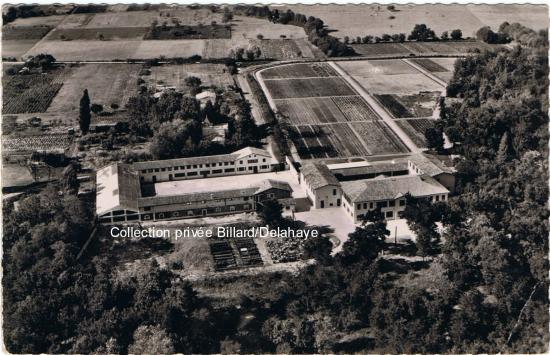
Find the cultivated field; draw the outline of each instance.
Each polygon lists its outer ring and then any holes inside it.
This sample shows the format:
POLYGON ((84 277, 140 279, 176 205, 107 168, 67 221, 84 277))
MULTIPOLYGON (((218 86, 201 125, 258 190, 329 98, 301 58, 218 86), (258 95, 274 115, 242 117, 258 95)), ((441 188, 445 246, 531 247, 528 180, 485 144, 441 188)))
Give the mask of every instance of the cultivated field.
POLYGON ((70 68, 70 74, 64 80, 63 86, 49 107, 48 112, 78 112, 80 99, 82 96, 84 89, 88 89, 91 102, 103 105, 107 109, 112 104, 116 104, 122 108, 127 102, 130 96, 135 95, 138 87, 137 82, 138 75, 141 65, 133 64, 84 64, 70 68))
POLYGON ((264 70, 260 75, 265 79, 301 78, 318 77, 338 76, 338 75, 331 66, 325 63, 300 63, 296 64, 278 66, 264 70))
POLYGON ((43 134, 39 135, 15 137, 7 136, 2 137, 2 145, 4 153, 12 154, 18 152, 49 150, 66 149, 70 146, 73 137, 66 134, 43 134))
POLYGON ((353 38, 366 35, 379 36, 385 33, 410 33, 415 24, 424 23, 439 35, 444 31, 455 29, 461 29, 465 37, 473 36, 480 27, 488 25, 495 29, 504 21, 521 23, 537 30, 548 26, 548 7, 541 5, 509 5, 505 4, 493 5, 447 5, 437 4, 415 5, 395 5, 396 11, 389 11, 385 5, 362 5, 326 5, 318 6, 296 5, 281 6, 279 10, 291 9, 296 12, 321 18, 330 29, 336 30, 333 35, 342 38, 346 36, 353 38))
POLYGON ((56 29, 47 36, 46 40, 53 40, 57 41, 61 40, 65 41, 78 40, 102 40, 106 41, 115 40, 138 40, 142 39, 149 29, 146 27, 118 27, 116 28, 72 28, 56 29))
POLYGON ((421 92, 427 92, 440 91, 444 88, 439 84, 419 71, 411 65, 400 59, 393 59, 389 60, 344 61, 337 64, 343 69, 371 94, 389 94, 408 95, 417 94, 421 92))
POLYGON ((44 74, 12 75, 4 75, 2 79, 3 91, 3 105, 2 114, 8 114, 45 112, 57 93, 62 87, 67 72, 64 68, 59 68, 44 74))
POLYGON ((276 80, 266 80, 264 81, 273 99, 297 98, 310 97, 336 96, 349 95, 355 95, 355 93, 342 78, 335 77, 329 78, 308 78, 298 79, 276 80))
POLYGON ((23 27, 19 26, 6 25, 2 27, 2 57, 13 57, 18 58, 24 54, 30 49, 53 28, 50 26, 40 25, 23 27))
POLYGON ((436 102, 440 95, 440 92, 424 92, 419 94, 407 95, 393 95, 387 94, 379 95, 375 95, 376 99, 396 118, 423 117, 431 117, 435 108, 436 102))
POLYGON ((417 146, 422 147, 426 147, 425 134, 426 129, 434 126, 436 120, 426 119, 408 119, 406 120, 396 120, 396 122, 400 128, 404 130, 417 146))

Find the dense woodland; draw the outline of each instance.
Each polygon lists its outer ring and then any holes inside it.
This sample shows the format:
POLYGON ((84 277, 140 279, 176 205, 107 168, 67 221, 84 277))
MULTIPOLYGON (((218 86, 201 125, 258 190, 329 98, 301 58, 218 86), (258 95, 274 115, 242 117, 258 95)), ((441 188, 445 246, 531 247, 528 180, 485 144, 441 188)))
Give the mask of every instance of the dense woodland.
MULTIPOLYGON (((538 37, 518 47, 476 54, 458 61, 442 110, 441 128, 454 144, 453 151, 458 155, 458 193, 445 205, 411 199, 404 216, 419 236, 415 249, 423 261, 399 262, 379 253, 390 246, 382 242, 389 232, 379 213, 370 213, 362 227, 357 228, 336 258, 330 256, 330 243, 324 238, 311 239, 306 247, 307 254, 318 261, 296 275, 282 274, 247 276, 246 284, 255 285, 252 293, 221 303, 197 293, 191 284, 179 281, 174 274, 153 262, 135 276, 122 280, 114 275, 116 265, 109 254, 87 255, 77 260, 78 253, 91 231, 92 209, 89 201, 81 201, 60 185, 21 200, 15 210, 13 204, 3 206, 3 273, 4 340, 9 352, 107 352, 111 353, 142 352, 332 352, 336 351, 477 353, 482 352, 545 352, 549 341, 548 326, 548 72, 547 39, 538 37), (430 281, 410 280, 413 270, 426 273, 430 281), (435 226, 437 221, 444 225, 441 233, 435 226)), ((154 100, 145 92, 130 102, 140 110, 133 128, 146 136, 164 131, 163 125, 189 125, 200 116, 195 104, 183 105, 184 96, 154 100)))

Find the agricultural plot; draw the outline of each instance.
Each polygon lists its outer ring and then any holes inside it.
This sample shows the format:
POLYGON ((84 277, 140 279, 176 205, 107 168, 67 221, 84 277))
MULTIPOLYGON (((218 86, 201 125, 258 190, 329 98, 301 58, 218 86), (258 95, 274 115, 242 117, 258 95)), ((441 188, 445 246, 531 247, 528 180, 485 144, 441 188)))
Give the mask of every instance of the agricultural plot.
POLYGON ((372 155, 383 154, 391 154, 408 152, 408 149, 395 133, 382 121, 374 121, 372 122, 354 122, 350 124, 362 140, 372 155))
POLYGON ((34 46, 37 42, 37 40, 6 40, 2 39, 2 58, 13 57, 18 59, 22 56, 34 46))
POLYGON ((310 97, 336 96, 351 95, 355 95, 355 93, 343 79, 335 77, 331 78, 309 78, 299 79, 277 80, 265 80, 264 82, 268 89, 273 99, 297 98, 310 97))
POLYGON ((282 60, 287 59, 295 59, 302 58, 303 55, 300 49, 294 40, 282 39, 265 39, 261 40, 253 39, 249 41, 251 46, 257 46, 261 51, 261 58, 266 59, 278 59, 282 60))
POLYGON ((228 87, 235 84, 230 74, 229 74, 225 65, 221 64, 185 64, 181 65, 165 65, 150 67, 151 75, 141 77, 152 85, 158 85, 170 87, 174 87, 179 90, 185 89, 184 79, 190 76, 198 77, 202 82, 202 86, 209 87, 228 87))
POLYGON ((423 92, 441 91, 443 87, 432 79, 418 72, 417 74, 378 75, 367 77, 355 77, 359 83, 361 85, 368 91, 373 94, 387 94, 408 95, 423 92))
POLYGON ((57 29, 51 32, 46 39, 47 40, 63 41, 82 40, 102 40, 106 41, 113 40, 130 40, 128 39, 138 40, 142 39, 149 29, 146 27, 118 27, 116 28, 71 28, 57 29))
POLYGON ((425 23, 439 35, 444 31, 460 28, 465 37, 473 37, 478 29, 486 24, 495 29, 504 21, 511 23, 517 22, 535 29, 548 28, 548 10, 546 6, 523 4, 474 5, 444 4, 426 4, 420 5, 408 4, 395 6, 396 11, 389 11, 386 6, 374 4, 342 5, 331 4, 322 6, 300 5, 288 5, 280 7, 279 11, 290 9, 296 12, 321 18, 330 29, 335 30, 332 35, 343 39, 346 35, 352 38, 366 35, 381 36, 385 33, 410 33, 415 24, 425 23))
POLYGON ((36 40, 40 39, 46 35, 52 28, 51 26, 34 26, 30 27, 12 26, 7 25, 2 27, 2 40, 36 40))
POLYGON ((257 39, 259 35, 265 39, 280 39, 284 38, 289 39, 294 39, 307 38, 307 37, 303 28, 296 26, 279 24, 270 22, 264 19, 252 17, 240 16, 235 16, 232 22, 232 38, 238 38, 257 39))
POLYGON ((372 60, 346 61, 338 62, 338 65, 350 75, 354 77, 366 78, 384 75, 413 74, 419 73, 416 69, 402 60, 398 59, 391 59, 389 60, 372 60))
POLYGON ((2 79, 3 89, 3 114, 13 114, 28 113, 45 112, 56 95, 63 85, 63 77, 67 72, 60 68, 44 74, 12 75, 4 75, 2 79))
POLYGON ((430 59, 426 58, 418 58, 414 59, 410 59, 410 61, 420 66, 426 70, 432 73, 444 72, 448 72, 447 68, 444 67, 430 59))
POLYGON ((157 26, 153 29, 150 28, 147 32, 144 37, 145 40, 164 40, 187 39, 231 39, 231 30, 230 26, 214 24, 210 25, 205 25, 189 26, 185 25, 171 26, 163 27, 165 26, 157 26))
MULTIPOLYGON (((42 40, 24 55, 27 56, 36 55, 42 53, 48 53, 52 55, 59 61, 82 61, 105 60, 112 60, 116 59, 125 60, 129 58, 136 58, 135 55, 140 45, 141 41, 128 40, 112 41, 103 41, 99 40, 93 41, 76 40, 70 41, 50 41, 42 40)), ((150 57, 158 57, 159 53, 158 50, 150 57)), ((162 41, 165 46, 169 47, 168 41, 162 41)), ((147 41, 148 44, 155 41, 147 41)))
POLYGON ((277 109, 282 115, 288 118, 288 122, 293 125, 300 124, 332 123, 339 122, 346 122, 347 120, 338 107, 332 100, 325 98, 305 98, 301 99, 277 100, 277 109))
POLYGON ((155 21, 160 24, 164 22, 171 23, 172 19, 176 19, 181 23, 187 25, 210 24, 213 20, 218 23, 222 23, 222 13, 214 13, 210 10, 206 8, 194 9, 181 8, 173 8, 143 11, 115 12, 96 13, 92 20, 85 27, 92 28, 119 27, 139 27, 148 26, 155 21))
POLYGON ((338 76, 338 75, 331 66, 325 63, 299 63, 295 64, 278 66, 261 71, 260 75, 265 79, 273 79, 296 78, 325 77, 338 76))
POLYGON ((407 120, 396 120, 397 125, 405 132, 418 147, 426 147, 425 134, 426 129, 434 126, 436 120, 426 119, 409 119, 407 120))
POLYGON ((4 153, 10 154, 37 151, 64 150, 70 147, 73 137, 66 134, 44 134, 42 135, 24 136, 18 137, 6 136, 2 137, 2 145, 4 153))
POLYGON ((378 43, 374 44, 353 44, 352 47, 355 51, 357 53, 363 56, 374 57, 397 56, 406 56, 412 53, 410 50, 399 43, 378 43))
POLYGON ((336 105, 343 114, 347 121, 353 122, 354 121, 373 121, 381 119, 378 116, 362 97, 358 96, 343 96, 341 97, 332 97, 331 99, 336 105))
POLYGON ((408 95, 393 95, 389 94, 375 95, 376 99, 396 118, 425 117, 431 117, 433 113, 437 100, 441 92, 423 92, 418 94, 408 95))
POLYGON ((92 103, 102 104, 106 109, 113 104, 123 107, 128 102, 129 97, 137 93, 137 81, 140 65, 135 64, 86 64, 71 68, 71 75, 66 78, 63 86, 49 108, 47 112, 77 112, 79 108, 79 101, 85 88, 88 89, 89 95, 92 103))

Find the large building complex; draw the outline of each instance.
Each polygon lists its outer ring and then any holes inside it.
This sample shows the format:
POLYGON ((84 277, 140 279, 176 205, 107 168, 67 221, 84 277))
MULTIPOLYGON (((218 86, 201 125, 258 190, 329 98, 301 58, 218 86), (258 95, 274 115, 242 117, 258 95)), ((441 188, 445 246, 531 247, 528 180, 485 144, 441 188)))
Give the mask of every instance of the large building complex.
POLYGON ((134 163, 133 165, 116 163, 100 169, 97 174, 97 186, 96 213, 100 222, 107 223, 134 221, 149 221, 219 215, 254 211, 265 199, 289 200, 293 190, 287 182, 270 179, 247 179, 232 179, 223 184, 210 184, 208 176, 227 176, 239 174, 251 174, 271 171, 274 167, 273 159, 266 151, 254 148, 245 148, 232 154, 134 163), (201 181, 189 180, 193 178, 201 181))
POLYGON ((320 208, 341 207, 357 224, 367 211, 380 208, 386 219, 395 219, 399 217, 399 212, 404 210, 406 202, 406 193, 418 197, 428 198, 435 202, 447 200, 449 192, 454 189, 454 180, 453 169, 444 165, 435 157, 422 154, 416 154, 409 157, 393 161, 374 162, 370 163, 365 161, 327 165, 320 162, 307 163, 302 169, 300 175, 300 180, 313 207, 320 208))

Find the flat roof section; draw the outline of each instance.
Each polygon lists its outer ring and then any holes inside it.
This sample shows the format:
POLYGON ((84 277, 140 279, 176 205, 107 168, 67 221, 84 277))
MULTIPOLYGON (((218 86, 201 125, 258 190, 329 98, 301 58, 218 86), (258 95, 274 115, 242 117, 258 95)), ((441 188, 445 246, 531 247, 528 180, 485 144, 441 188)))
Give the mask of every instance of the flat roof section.
POLYGON ((290 185, 293 191, 292 196, 295 198, 307 197, 305 193, 299 185, 297 177, 289 170, 265 173, 236 175, 197 179, 179 180, 175 181, 161 182, 155 184, 156 197, 163 196, 169 196, 186 194, 210 192, 239 189, 243 189, 253 187, 259 187, 263 181, 268 179, 286 182, 290 185))

